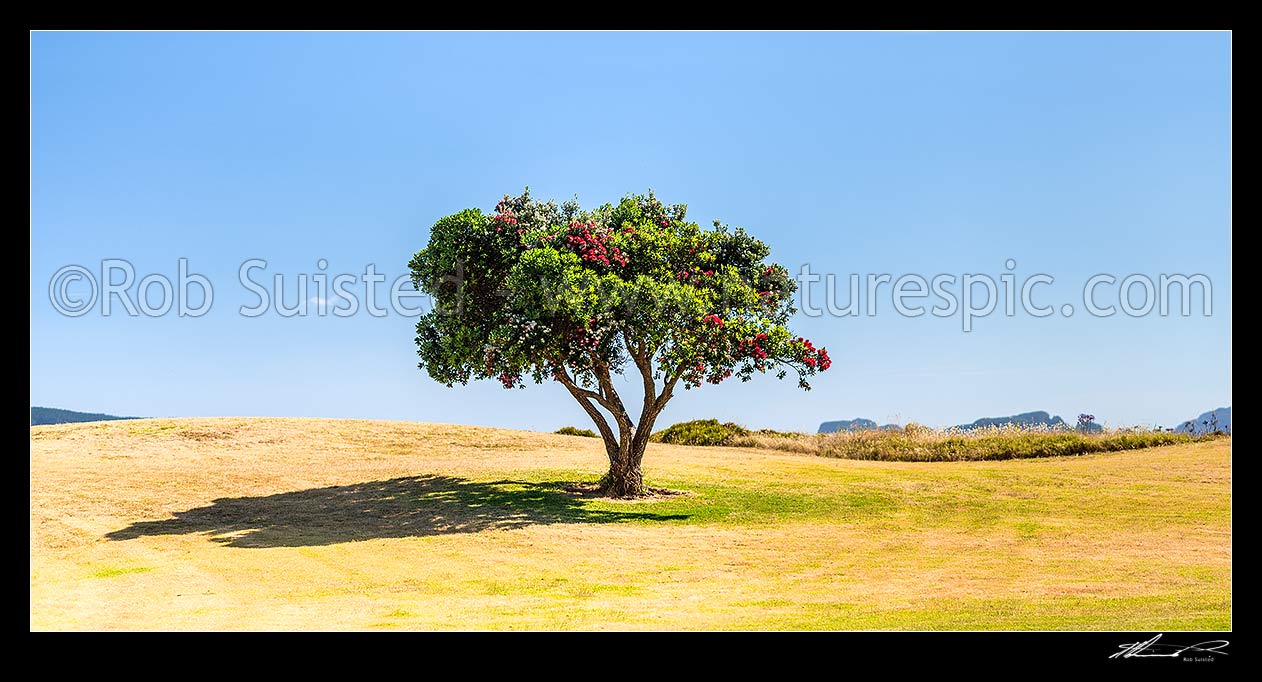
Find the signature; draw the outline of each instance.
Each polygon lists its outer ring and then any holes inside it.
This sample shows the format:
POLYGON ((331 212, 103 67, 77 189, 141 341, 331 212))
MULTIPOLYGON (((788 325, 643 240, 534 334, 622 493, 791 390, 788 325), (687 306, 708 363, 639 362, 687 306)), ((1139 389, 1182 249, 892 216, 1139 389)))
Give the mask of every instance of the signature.
POLYGON ((1130 643, 1119 645, 1120 650, 1110 656, 1109 659, 1124 658, 1176 658, 1182 656, 1185 652, 1200 653, 1212 653, 1228 655, 1223 649, 1230 643, 1226 640, 1210 640, 1191 645, 1178 645, 1159 643, 1163 635, 1159 634, 1146 641, 1130 643))

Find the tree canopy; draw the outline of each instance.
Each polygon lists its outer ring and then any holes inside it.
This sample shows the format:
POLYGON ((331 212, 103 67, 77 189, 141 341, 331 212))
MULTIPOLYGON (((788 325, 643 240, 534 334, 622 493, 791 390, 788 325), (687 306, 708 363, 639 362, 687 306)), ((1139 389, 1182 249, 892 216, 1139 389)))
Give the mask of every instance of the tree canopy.
POLYGON ((561 204, 533 199, 528 190, 516 197, 505 196, 490 214, 472 207, 441 219, 432 227, 428 245, 409 262, 413 284, 433 298, 435 307, 418 322, 416 341, 421 369, 448 387, 478 379, 495 379, 507 389, 552 379, 563 384, 592 418, 605 441, 612 465, 606 484, 614 494, 641 494, 639 464, 654 420, 679 385, 688 389, 737 377, 746 382, 756 373, 795 374, 801 388, 810 389, 808 378, 832 364, 827 351, 788 331, 796 285, 785 267, 768 261, 769 247, 740 228, 731 229, 716 220, 711 230, 687 220, 685 204, 665 205, 650 192, 585 211, 573 200, 561 204), (645 389, 639 419, 632 419, 611 378, 631 368, 638 373, 645 389), (632 474, 637 481, 619 486, 621 473, 632 474))

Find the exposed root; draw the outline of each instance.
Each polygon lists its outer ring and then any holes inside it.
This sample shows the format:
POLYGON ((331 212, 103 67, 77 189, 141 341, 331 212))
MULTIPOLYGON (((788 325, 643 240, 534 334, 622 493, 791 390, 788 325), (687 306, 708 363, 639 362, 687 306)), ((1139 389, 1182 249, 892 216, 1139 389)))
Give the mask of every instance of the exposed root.
POLYGON ((651 487, 644 487, 641 494, 631 496, 625 495, 614 495, 609 488, 599 483, 582 483, 566 486, 565 491, 570 495, 583 498, 600 498, 633 501, 650 501, 691 494, 685 491, 651 487))

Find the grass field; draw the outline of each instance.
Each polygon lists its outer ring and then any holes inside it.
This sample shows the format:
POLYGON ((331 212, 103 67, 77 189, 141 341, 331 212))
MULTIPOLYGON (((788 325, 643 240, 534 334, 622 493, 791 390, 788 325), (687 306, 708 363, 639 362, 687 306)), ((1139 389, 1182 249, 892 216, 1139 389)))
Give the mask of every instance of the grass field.
POLYGON ((459 426, 379 421, 222 418, 107 422, 31 427, 31 629, 1104 629, 1135 630, 1226 629, 1231 626, 1230 439, 1112 453, 1012 461, 912 463, 842 460, 764 450, 655 444, 646 456, 646 481, 687 494, 637 501, 592 499, 570 491, 568 483, 597 480, 606 461, 598 439, 459 426))

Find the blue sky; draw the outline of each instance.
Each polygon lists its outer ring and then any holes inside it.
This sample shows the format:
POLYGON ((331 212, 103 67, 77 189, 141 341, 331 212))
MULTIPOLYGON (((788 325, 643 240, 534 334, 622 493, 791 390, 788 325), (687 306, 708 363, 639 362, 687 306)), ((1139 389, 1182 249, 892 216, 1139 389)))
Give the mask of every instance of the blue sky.
POLYGON ((835 363, 808 394, 771 378, 680 393, 660 422, 715 416, 759 427, 814 429, 822 420, 861 417, 944 425, 1041 408, 1070 419, 1084 410, 1111 424, 1172 424, 1230 401, 1231 40, 1226 33, 34 33, 31 38, 31 404, 144 416, 261 415, 405 419, 548 430, 587 419, 561 386, 546 385, 508 392, 494 382, 447 390, 416 369, 412 318, 240 316, 237 309, 256 300, 237 280, 241 262, 259 257, 291 283, 327 258, 329 273, 360 273, 369 262, 392 278, 402 274, 437 218, 469 206, 490 209, 499 197, 529 185, 535 195, 597 204, 652 187, 664 201, 688 203, 691 218, 745 226, 770 244, 777 262, 838 275, 845 297, 848 274, 1001 274, 1013 258, 1018 276, 1047 273, 1057 280, 1038 294, 1047 304, 1081 303, 1082 284, 1094 274, 1205 274, 1214 284, 1211 316, 991 316, 962 332, 960 318, 904 318, 880 298, 875 316, 798 318, 796 328, 830 350, 835 363), (49 281, 60 267, 77 264, 97 271, 104 258, 127 258, 138 272, 175 276, 179 257, 214 284, 214 308, 202 317, 59 316, 49 301, 49 281))

